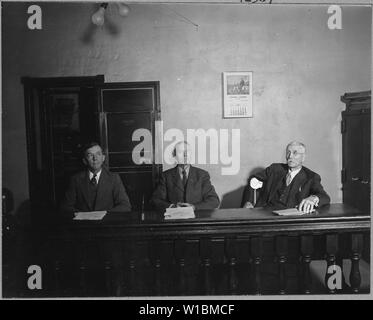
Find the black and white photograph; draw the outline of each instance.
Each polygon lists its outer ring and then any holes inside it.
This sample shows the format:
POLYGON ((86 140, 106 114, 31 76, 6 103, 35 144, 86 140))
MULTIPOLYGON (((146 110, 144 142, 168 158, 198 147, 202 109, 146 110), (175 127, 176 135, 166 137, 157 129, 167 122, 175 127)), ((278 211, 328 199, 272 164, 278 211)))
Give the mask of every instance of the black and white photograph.
POLYGON ((1 1, 2 220, 1 299, 70 299, 148 300, 134 311, 139 316, 228 315, 238 310, 237 300, 304 300, 371 299, 371 109, 372 59, 372 4, 370 0, 347 1, 293 0, 150 0, 118 1, 109 2, 77 1, 1 1), (216 304, 192 305, 186 300, 216 300, 216 304), (169 301, 163 307, 152 304, 153 299, 169 301), (169 302, 184 299, 182 308, 169 302), (219 299, 233 300, 224 305, 219 299))

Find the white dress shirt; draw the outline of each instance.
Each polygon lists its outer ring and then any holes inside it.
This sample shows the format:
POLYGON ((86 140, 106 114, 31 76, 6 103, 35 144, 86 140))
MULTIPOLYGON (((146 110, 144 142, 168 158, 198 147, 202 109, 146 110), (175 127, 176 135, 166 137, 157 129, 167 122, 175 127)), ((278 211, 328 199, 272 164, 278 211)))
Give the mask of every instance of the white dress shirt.
MULTIPOLYGON (((97 174, 96 172, 96 180, 97 184, 98 184, 101 172, 102 172, 102 168, 97 174)), ((89 172, 89 179, 91 182, 92 177, 93 179, 94 174, 90 171, 89 172)))
POLYGON ((300 168, 299 168, 295 170, 290 170, 289 168, 288 173, 288 175, 289 173, 291 178, 290 181, 289 185, 291 183, 295 176, 299 173, 302 168, 301 166, 300 168))
POLYGON ((179 175, 180 175, 182 181, 183 177, 183 171, 184 169, 186 173, 186 177, 188 178, 190 169, 190 165, 185 165, 187 166, 178 166, 179 175))

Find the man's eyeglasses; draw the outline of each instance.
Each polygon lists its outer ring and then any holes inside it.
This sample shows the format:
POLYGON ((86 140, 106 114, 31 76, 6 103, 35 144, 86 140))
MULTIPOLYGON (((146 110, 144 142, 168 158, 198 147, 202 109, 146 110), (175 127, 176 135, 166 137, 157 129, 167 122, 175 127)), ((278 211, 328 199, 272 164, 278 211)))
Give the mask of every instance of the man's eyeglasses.
POLYGON ((292 152, 288 151, 286 154, 287 158, 288 157, 291 155, 297 156, 303 154, 304 154, 304 152, 300 152, 296 151, 292 152))

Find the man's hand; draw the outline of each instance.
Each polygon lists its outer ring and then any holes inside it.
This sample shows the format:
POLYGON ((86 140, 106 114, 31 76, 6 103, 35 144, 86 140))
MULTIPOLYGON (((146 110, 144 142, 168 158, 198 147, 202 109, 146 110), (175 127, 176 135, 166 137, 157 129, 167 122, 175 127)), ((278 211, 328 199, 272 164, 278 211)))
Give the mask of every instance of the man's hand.
POLYGON ((306 213, 310 213, 314 211, 315 210, 314 207, 318 205, 319 199, 317 196, 314 196, 312 195, 302 200, 298 208, 298 210, 303 212, 306 213))
POLYGON ((248 202, 245 203, 244 208, 254 208, 254 207, 252 203, 248 201, 248 202))

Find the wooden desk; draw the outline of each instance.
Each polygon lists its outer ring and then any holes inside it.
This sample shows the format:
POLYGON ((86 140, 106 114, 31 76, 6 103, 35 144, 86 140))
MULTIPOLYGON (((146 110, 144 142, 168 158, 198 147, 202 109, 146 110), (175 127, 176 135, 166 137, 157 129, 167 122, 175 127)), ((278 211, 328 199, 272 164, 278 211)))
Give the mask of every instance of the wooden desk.
POLYGON ((332 204, 312 214, 292 217, 276 216, 269 210, 259 208, 251 209, 228 209, 197 211, 195 219, 181 220, 164 220, 163 215, 155 212, 137 213, 109 213, 100 221, 70 221, 56 225, 40 232, 47 241, 39 247, 42 253, 40 262, 48 271, 46 289, 47 295, 66 296, 124 296, 252 294, 334 293, 338 290, 327 289, 323 292, 312 292, 310 262, 314 259, 325 259, 328 266, 339 263, 339 259, 346 258, 353 260, 350 278, 352 292, 359 293, 360 279, 359 263, 366 240, 369 244, 370 217, 349 206, 341 204, 332 204))

